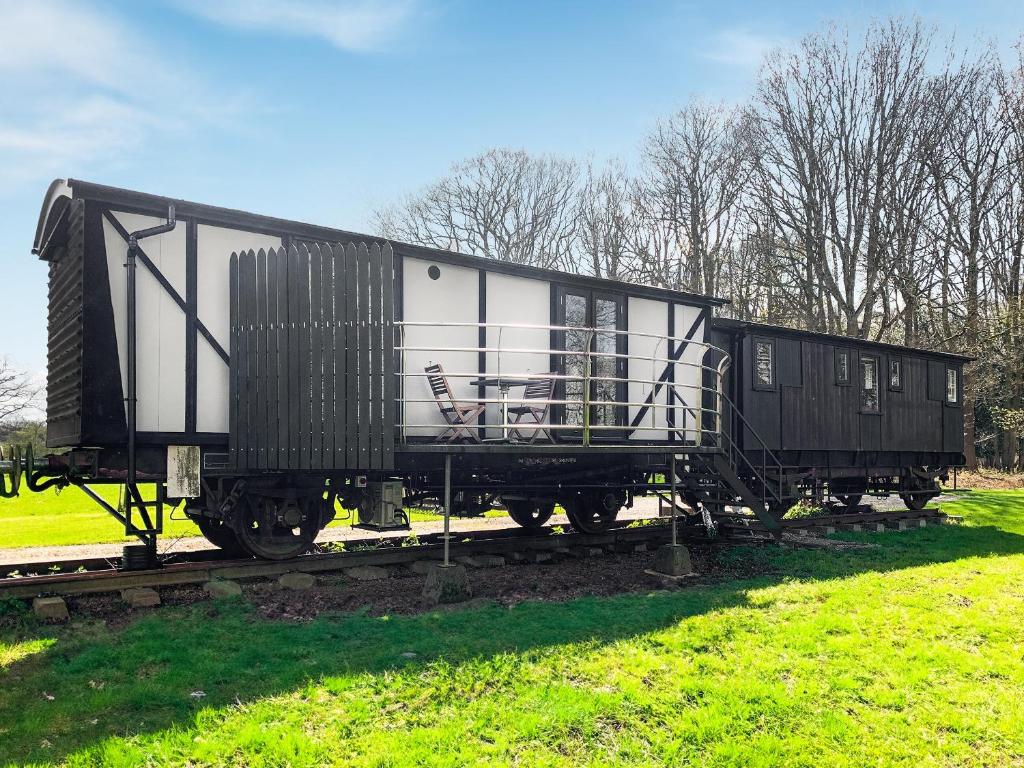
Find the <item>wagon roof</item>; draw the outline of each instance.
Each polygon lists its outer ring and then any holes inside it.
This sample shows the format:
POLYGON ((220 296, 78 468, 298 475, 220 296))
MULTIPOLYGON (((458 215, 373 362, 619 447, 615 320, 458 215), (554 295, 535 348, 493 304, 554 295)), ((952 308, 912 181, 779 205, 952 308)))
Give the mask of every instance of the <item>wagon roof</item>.
MULTIPOLYGON (((271 233, 283 233, 313 240, 332 241, 355 239, 384 240, 376 236, 251 213, 244 211, 186 201, 73 179, 58 180, 51 185, 41 212, 33 253, 46 258, 44 233, 51 231, 56 224, 47 222, 51 212, 59 210, 54 204, 54 196, 67 194, 68 187, 76 197, 145 210, 148 214, 165 209, 173 202, 179 217, 197 216, 212 223, 271 233)), ((530 266, 389 240, 397 253, 408 256, 427 258, 445 263, 467 266, 557 282, 569 282, 608 291, 627 292, 634 295, 708 306, 719 306, 729 303, 726 299, 617 280, 580 275, 563 271, 530 266)))
POLYGON ((715 318, 712 326, 729 330, 748 330, 754 333, 762 332, 766 335, 817 339, 821 341, 843 346, 852 346, 901 352, 912 355, 939 357, 964 362, 970 362, 976 358, 956 353, 917 348, 883 342, 873 341, 852 337, 772 325, 750 321, 743 321, 726 318, 715 318))

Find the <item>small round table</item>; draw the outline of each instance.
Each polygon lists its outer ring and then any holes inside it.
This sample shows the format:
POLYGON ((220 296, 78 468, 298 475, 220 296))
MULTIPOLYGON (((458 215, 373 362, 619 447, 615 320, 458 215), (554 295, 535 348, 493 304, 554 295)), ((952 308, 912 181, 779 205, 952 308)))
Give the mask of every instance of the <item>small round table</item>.
POLYGON ((526 386, 533 381, 529 379, 496 376, 492 377, 483 377, 469 382, 470 386, 498 388, 500 392, 501 404, 500 404, 502 420, 502 435, 501 440, 509 441, 508 400, 508 392, 513 387, 526 386))

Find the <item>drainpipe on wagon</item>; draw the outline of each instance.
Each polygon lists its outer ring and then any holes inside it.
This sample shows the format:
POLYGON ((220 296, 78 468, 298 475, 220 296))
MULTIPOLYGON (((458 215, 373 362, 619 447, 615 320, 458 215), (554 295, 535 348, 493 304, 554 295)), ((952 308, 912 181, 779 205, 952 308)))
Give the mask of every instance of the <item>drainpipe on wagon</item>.
POLYGON ((127 271, 126 278, 127 349, 127 390, 126 394, 127 416, 128 483, 134 486, 137 480, 136 461, 136 422, 137 416, 136 369, 137 365, 136 312, 136 262, 139 249, 138 240, 172 231, 176 225, 175 204, 168 205, 167 222, 164 224, 130 233, 125 267, 127 271))

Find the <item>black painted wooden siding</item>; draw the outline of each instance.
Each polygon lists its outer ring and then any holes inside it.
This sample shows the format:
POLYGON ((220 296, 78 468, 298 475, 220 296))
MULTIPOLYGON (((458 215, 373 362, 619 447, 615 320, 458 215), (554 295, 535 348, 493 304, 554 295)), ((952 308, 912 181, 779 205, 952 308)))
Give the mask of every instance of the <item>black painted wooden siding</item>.
MULTIPOLYGON (((775 338, 777 387, 773 390, 754 389, 752 379, 752 334, 744 334, 736 348, 741 360, 734 362, 733 371, 740 375, 740 396, 745 416, 772 450, 961 453, 963 445, 963 415, 961 406, 945 403, 946 362, 908 353, 893 353, 883 348, 872 348, 855 340, 841 348, 850 350, 851 383, 845 386, 836 382, 835 354, 839 346, 810 338, 772 337, 757 329, 757 338, 775 338), (878 359, 880 414, 861 413, 860 400, 860 356, 867 355, 878 359), (889 389, 888 364, 893 357, 903 361, 902 389, 889 389)), ((757 446, 748 434, 744 442, 749 449, 757 446)))
POLYGON ((394 467, 394 338, 393 255, 390 245, 296 243, 289 248, 242 252, 231 256, 231 378, 230 451, 232 464, 239 469, 299 470, 388 470, 394 467))
POLYGON ((82 434, 83 406, 84 290, 84 253, 85 205, 83 201, 71 201, 69 205, 66 244, 56 250, 50 258, 48 292, 48 323, 46 409, 47 413, 47 445, 53 448, 78 444, 82 434))

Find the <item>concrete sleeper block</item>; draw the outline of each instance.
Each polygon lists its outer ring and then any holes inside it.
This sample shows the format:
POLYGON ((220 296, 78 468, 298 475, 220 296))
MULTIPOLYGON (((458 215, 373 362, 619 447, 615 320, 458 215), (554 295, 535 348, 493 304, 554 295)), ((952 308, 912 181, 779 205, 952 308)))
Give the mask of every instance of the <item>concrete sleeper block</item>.
POLYGON ((61 597, 52 596, 54 597, 38 597, 34 599, 32 605, 33 611, 38 618, 47 622, 64 622, 70 619, 66 601, 61 597))
POLYGON ((240 585, 236 582, 228 580, 219 579, 215 579, 206 583, 203 588, 212 598, 223 598, 240 596, 242 592, 240 585))
POLYGON ((289 572, 279 576, 278 583, 282 588, 301 591, 311 589, 316 585, 317 581, 316 577, 311 574, 303 572, 289 572))
POLYGON ((464 565, 452 565, 434 564, 427 574, 422 594, 424 601, 430 606, 462 602, 468 599, 471 595, 468 575, 464 565))

